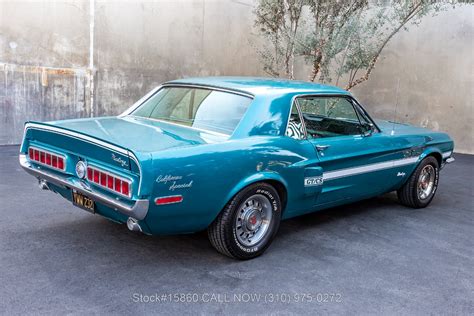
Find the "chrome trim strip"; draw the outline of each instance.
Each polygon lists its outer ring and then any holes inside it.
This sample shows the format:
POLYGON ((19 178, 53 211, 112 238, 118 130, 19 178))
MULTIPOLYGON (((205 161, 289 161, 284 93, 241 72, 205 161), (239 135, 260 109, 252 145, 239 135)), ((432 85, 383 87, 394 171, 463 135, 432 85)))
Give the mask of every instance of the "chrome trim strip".
POLYGON ((409 157, 411 158, 406 158, 384 162, 371 164, 366 165, 358 167, 343 169, 323 173, 323 180, 326 181, 359 174, 376 171, 387 169, 395 167, 407 165, 415 163, 418 161, 419 157, 409 157))
POLYGON ((139 183, 137 195, 140 195, 143 175, 140 163, 134 153, 128 150, 100 140, 95 138, 72 131, 61 128, 48 125, 45 125, 28 122, 25 125, 22 147, 24 142, 27 130, 29 129, 46 130, 54 133, 61 134, 73 137, 107 149, 109 149, 126 156, 133 160, 136 164, 138 166, 140 175, 139 179, 139 183))
POLYGON ((195 84, 189 83, 191 84, 175 82, 177 83, 165 83, 160 87, 181 87, 198 88, 202 89, 213 90, 230 93, 239 95, 251 98, 252 100, 254 97, 254 95, 248 92, 226 88, 224 88, 217 86, 201 84, 195 84))
POLYGON ((442 155, 443 160, 444 158, 448 158, 452 155, 452 151, 447 151, 449 152, 444 152, 442 155))
POLYGON ((449 163, 447 164, 452 163, 455 161, 455 158, 451 157, 447 159, 446 158, 446 163, 449 163))
POLYGON ((85 195, 90 197, 95 201, 102 203, 112 208, 121 213, 139 220, 143 220, 146 216, 149 208, 149 200, 143 199, 136 200, 132 207, 131 206, 120 201, 109 197, 90 188, 89 188, 82 184, 81 180, 77 179, 73 177, 67 178, 56 175, 48 171, 37 168, 30 164, 25 154, 19 154, 19 161, 22 168, 28 173, 38 178, 59 186, 75 190, 85 195))

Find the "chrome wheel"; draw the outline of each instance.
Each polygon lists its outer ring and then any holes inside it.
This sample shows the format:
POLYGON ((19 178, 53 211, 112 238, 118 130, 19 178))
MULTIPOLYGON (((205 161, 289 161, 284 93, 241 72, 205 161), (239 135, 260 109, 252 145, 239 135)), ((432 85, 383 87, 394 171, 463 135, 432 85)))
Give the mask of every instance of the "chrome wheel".
POLYGON ((269 229, 273 214, 272 213, 272 207, 268 198, 261 194, 256 194, 251 196, 240 205, 235 221, 235 226, 236 236, 239 242, 246 247, 250 247, 255 245, 263 239, 269 229))
POLYGON ((435 187, 436 172, 435 168, 430 164, 428 164, 422 169, 418 179, 417 188, 418 196, 420 200, 424 200, 428 198, 433 191, 434 185, 435 187))

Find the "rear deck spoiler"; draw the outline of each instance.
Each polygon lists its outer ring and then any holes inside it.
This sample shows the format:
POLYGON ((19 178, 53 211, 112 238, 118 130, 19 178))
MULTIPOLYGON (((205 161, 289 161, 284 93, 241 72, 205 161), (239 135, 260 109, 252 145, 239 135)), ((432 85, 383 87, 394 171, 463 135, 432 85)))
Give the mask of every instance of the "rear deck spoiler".
POLYGON ((126 156, 135 162, 138 167, 140 176, 139 181, 138 196, 141 192, 143 175, 141 166, 139 160, 133 151, 128 149, 108 142, 98 138, 75 131, 66 128, 60 127, 45 123, 39 122, 29 121, 25 123, 24 132, 22 143, 20 147, 20 152, 26 155, 26 148, 24 148, 24 144, 28 129, 32 129, 41 130, 64 135, 78 139, 104 148, 126 156))

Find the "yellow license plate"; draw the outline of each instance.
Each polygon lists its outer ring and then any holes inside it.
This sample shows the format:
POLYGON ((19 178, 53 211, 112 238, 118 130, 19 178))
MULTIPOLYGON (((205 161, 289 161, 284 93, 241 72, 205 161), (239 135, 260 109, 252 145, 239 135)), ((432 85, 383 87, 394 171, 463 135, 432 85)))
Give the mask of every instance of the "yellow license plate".
POLYGON ((72 193, 72 199, 73 205, 77 206, 85 210, 90 212, 95 213, 95 205, 94 201, 90 198, 78 192, 74 191, 72 193))

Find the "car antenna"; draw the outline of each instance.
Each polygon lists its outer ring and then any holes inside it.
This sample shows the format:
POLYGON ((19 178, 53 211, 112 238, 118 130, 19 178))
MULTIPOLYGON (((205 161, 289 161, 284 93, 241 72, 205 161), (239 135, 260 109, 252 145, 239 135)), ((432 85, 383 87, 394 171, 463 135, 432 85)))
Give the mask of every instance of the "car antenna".
POLYGON ((399 99, 399 94, 400 78, 398 77, 397 81, 396 98, 395 108, 394 113, 394 117, 392 121, 392 126, 391 135, 392 137, 395 133, 394 128, 395 130, 395 121, 397 114, 397 110, 399 99))

